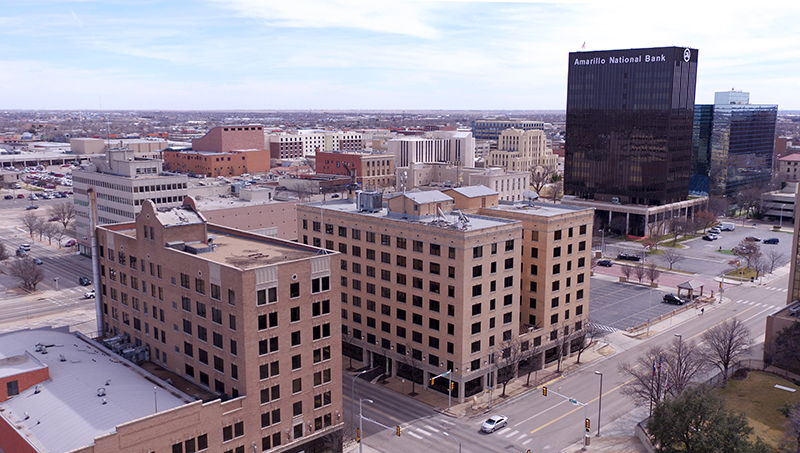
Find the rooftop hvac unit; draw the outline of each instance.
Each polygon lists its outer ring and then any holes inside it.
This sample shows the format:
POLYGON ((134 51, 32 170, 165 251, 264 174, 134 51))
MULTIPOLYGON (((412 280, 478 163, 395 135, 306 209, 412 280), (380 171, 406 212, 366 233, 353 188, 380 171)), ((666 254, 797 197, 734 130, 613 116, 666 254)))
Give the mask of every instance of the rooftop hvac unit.
POLYGON ((382 208, 382 194, 379 192, 370 192, 362 191, 356 193, 356 201, 357 207, 360 212, 379 212, 382 208))

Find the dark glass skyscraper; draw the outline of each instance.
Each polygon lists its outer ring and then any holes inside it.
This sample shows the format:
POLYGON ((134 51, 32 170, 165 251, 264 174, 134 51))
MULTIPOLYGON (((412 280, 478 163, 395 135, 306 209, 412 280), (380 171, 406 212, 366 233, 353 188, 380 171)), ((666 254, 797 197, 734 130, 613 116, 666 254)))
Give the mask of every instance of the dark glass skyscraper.
POLYGON ((770 181, 772 173, 772 161, 774 149, 777 105, 749 104, 749 93, 738 91, 716 92, 713 110, 713 121, 710 146, 711 150, 710 158, 711 193, 716 195, 735 196, 741 191, 749 189, 766 190, 765 185, 770 181))
POLYGON ((569 54, 566 136, 565 189, 568 194, 584 198, 635 204, 659 205, 687 199, 692 163, 692 133, 698 53, 696 49, 666 47, 609 51, 575 52, 569 54))
POLYGON ((690 193, 700 195, 708 195, 710 190, 710 183, 709 174, 710 170, 711 140, 713 125, 714 106, 707 104, 697 104, 694 108, 693 145, 692 168, 692 172, 689 189, 690 193))

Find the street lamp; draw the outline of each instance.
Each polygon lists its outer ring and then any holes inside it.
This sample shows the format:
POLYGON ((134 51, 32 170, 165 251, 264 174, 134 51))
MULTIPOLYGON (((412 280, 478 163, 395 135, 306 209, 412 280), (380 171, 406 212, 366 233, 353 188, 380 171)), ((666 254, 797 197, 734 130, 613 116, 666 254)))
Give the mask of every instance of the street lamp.
POLYGON ((604 228, 602 228, 600 229, 601 235, 601 255, 604 254, 604 228))
MULTIPOLYGON (((462 451, 462 444, 460 439, 456 442, 458 442, 458 452, 461 453, 462 451)), ((442 432, 444 436, 451 437, 450 434, 444 431, 442 432)))
POLYGON ((601 417, 603 386, 603 373, 596 370, 595 369, 594 373, 600 376, 600 384, 598 406, 597 430, 596 437, 600 437, 600 425, 601 417))
POLYGON ((359 434, 360 438, 359 443, 359 453, 363 453, 363 440, 364 436, 363 429, 363 420, 362 405, 362 401, 366 401, 371 404, 375 403, 373 400, 366 398, 363 399, 359 398, 359 434))
MULTIPOLYGON (((355 380, 361 375, 365 373, 370 370, 363 370, 352 377, 351 392, 351 396, 352 404, 355 405, 355 380)), ((353 407, 351 418, 351 422, 353 421, 352 420, 355 416, 355 407, 353 407)))
POLYGON ((783 213, 785 206, 786 205, 782 203, 780 206, 780 219, 779 228, 782 228, 782 221, 783 213))

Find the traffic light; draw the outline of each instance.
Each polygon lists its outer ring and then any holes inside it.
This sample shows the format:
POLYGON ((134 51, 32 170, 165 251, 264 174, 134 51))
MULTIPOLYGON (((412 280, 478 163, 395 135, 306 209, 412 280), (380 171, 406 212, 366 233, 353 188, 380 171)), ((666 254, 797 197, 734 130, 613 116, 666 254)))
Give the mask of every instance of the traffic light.
POLYGON ((454 386, 455 384, 452 380, 450 383, 450 389, 451 391, 454 390, 454 386))
POLYGON ((589 418, 585 418, 585 428, 586 432, 589 432, 590 430, 590 420, 589 418))
POLYGON ((430 385, 433 386, 434 384, 435 378, 436 377, 430 379, 430 385))
POLYGON ((543 386, 542 389, 542 394, 543 396, 547 396, 548 392, 547 386, 543 386))
POLYGON ((396 436, 400 437, 401 435, 401 428, 398 424, 396 427, 396 436))
POLYGON ((361 438, 360 437, 360 428, 356 428, 356 441, 359 442, 360 442, 361 438))
POLYGON ((529 449, 525 451, 527 452, 525 453, 531 453, 531 450, 529 449))

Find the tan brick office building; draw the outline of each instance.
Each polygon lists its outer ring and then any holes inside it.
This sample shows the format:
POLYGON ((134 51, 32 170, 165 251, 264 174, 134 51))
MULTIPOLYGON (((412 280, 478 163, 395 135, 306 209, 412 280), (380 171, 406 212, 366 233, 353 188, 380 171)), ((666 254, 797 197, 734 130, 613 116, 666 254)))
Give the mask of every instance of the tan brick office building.
MULTIPOLYGON (((496 192, 481 186, 454 189, 445 193, 435 191, 398 194, 389 199, 384 209, 380 203, 349 200, 298 206, 298 235, 302 242, 341 252, 341 284, 342 318, 346 355, 373 366, 384 367, 386 374, 411 379, 417 369, 416 382, 428 384, 431 377, 452 369, 455 383, 453 397, 464 398, 496 385, 497 368, 503 365, 501 356, 511 340, 518 342, 528 366, 538 369, 557 359, 559 350, 567 356, 588 319, 588 303, 592 210, 558 205, 500 205, 496 192)), ((436 381, 435 388, 446 393, 446 380, 436 381)))
MULTIPOLYGON (((226 400, 225 405, 235 404, 236 408, 216 417, 205 417, 203 427, 209 451, 241 453, 245 451, 306 452, 341 451, 341 445, 326 445, 342 428, 341 359, 338 283, 331 270, 339 268, 339 253, 327 252, 308 246, 210 224, 194 209, 194 203, 188 197, 183 207, 158 212, 146 201, 134 223, 100 226, 97 231, 104 333, 128 341, 140 360, 149 361, 226 400)), ((164 451, 165 439, 145 430, 134 432, 142 451, 164 451)), ((159 429, 168 432, 173 426, 165 425, 159 429)))
MULTIPOLYGON (((340 251, 342 320, 348 355, 377 367, 385 367, 386 373, 427 383, 431 377, 452 369, 454 382, 453 397, 463 398, 482 391, 493 379, 490 357, 503 341, 517 336, 519 328, 519 284, 516 268, 520 258, 521 224, 503 219, 472 216, 467 220, 453 212, 454 199, 437 191, 399 194, 388 201, 388 208, 381 208, 380 195, 371 209, 348 200, 298 206, 298 234, 302 242, 340 251)), ((446 380, 440 378, 435 385, 446 392, 446 380)))

